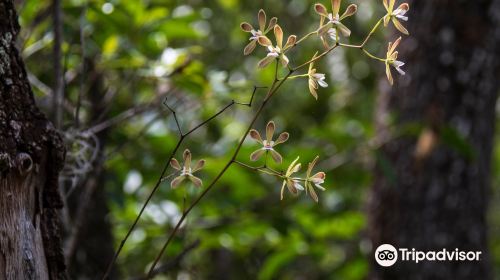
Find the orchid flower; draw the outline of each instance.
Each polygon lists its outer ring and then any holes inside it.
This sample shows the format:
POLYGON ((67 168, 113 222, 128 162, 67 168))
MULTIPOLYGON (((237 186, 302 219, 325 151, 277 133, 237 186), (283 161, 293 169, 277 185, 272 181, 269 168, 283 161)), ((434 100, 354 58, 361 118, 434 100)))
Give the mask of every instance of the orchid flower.
POLYGON ((383 0, 384 7, 385 7, 387 11, 387 15, 385 16, 384 17, 384 26, 388 25, 389 21, 393 20, 392 21, 395 27, 401 32, 406 35, 410 35, 407 29, 401 24, 399 20, 408 21, 408 17, 404 15, 408 12, 409 8, 409 4, 407 3, 402 3, 398 8, 394 10, 395 0, 383 0))
POLYGON ((385 62, 386 66, 386 74, 390 84, 393 85, 393 79, 391 71, 390 66, 394 67, 397 70, 399 74, 404 75, 405 75, 405 71, 403 71, 400 67, 404 65, 405 65, 405 63, 397 60, 398 54, 397 50, 396 49, 400 43, 401 39, 401 37, 400 37, 393 43, 389 42, 387 54, 385 62))
POLYGON ((269 52, 266 57, 259 62, 258 65, 259 68, 264 68, 270 64, 270 63, 276 59, 278 59, 285 68, 288 64, 289 60, 285 53, 288 49, 295 45, 297 38, 295 35, 290 35, 287 40, 286 44, 283 47, 283 32, 281 27, 277 23, 274 27, 274 34, 277 42, 276 46, 273 46, 271 41, 266 37, 259 37, 258 42, 262 45, 267 47, 269 52))
MULTIPOLYGON (((309 89, 312 96, 317 100, 318 98, 317 90, 320 86, 324 88, 328 87, 328 85, 325 81, 325 74, 321 73, 317 73, 317 71, 314 67, 314 62, 311 62, 309 65, 308 75, 309 79, 308 83, 309 85, 309 89)), ((316 57, 317 55, 317 52, 313 57, 313 61, 316 57)))
POLYGON ((345 37, 350 37, 351 32, 341 21, 344 19, 353 15, 357 12, 357 5, 353 4, 349 5, 346 10, 342 15, 339 15, 340 10, 341 0, 331 0, 332 8, 333 13, 329 13, 327 9, 324 5, 320 4, 315 4, 315 10, 321 17, 320 22, 320 26, 317 32, 326 49, 330 47, 328 43, 327 38, 328 36, 335 44, 338 40, 339 36, 339 32, 345 37))
POLYGON ((304 187, 298 182, 300 182, 300 178, 294 177, 292 177, 292 175, 300 170, 301 166, 301 164, 297 162, 299 158, 298 156, 289 166, 285 174, 285 177, 282 185, 281 192, 281 200, 283 199, 284 195, 284 189, 286 185, 289 191, 289 192, 295 195, 297 195, 299 190, 300 191, 304 191, 304 187))
POLYGON ((170 186, 174 189, 176 188, 186 179, 190 180, 196 187, 202 187, 202 180, 192 174, 203 168, 205 164, 205 160, 199 160, 193 168, 191 166, 191 162, 192 156, 190 150, 186 149, 183 154, 184 162, 182 168, 178 161, 174 157, 170 162, 170 164, 175 170, 180 171, 180 175, 173 179, 170 186))
POLYGON ((311 176, 312 171, 319 158, 317 155, 316 157, 313 161, 309 163, 306 175, 305 183, 306 187, 305 188, 306 194, 308 193, 315 202, 318 202, 319 200, 314 188, 315 187, 325 192, 325 188, 320 185, 324 183, 326 176, 327 175, 323 172, 318 172, 315 174, 311 176))
POLYGON ((273 29, 277 22, 277 18, 275 17, 271 18, 269 24, 266 29, 266 15, 265 11, 261 9, 258 14, 259 29, 255 30, 253 26, 247 22, 243 22, 240 26, 242 30, 246 32, 251 33, 250 42, 244 49, 244 55, 248 55, 252 53, 256 46, 259 38, 263 37, 267 39, 266 35, 269 31, 273 29))
POLYGON ((263 147, 257 150, 250 155, 250 159, 253 161, 257 161, 261 156, 267 152, 270 152, 273 159, 276 163, 282 163, 282 156, 278 152, 274 150, 274 147, 278 145, 287 141, 289 137, 289 133, 285 132, 281 133, 276 140, 273 140, 275 129, 275 124, 273 121, 269 121, 266 127, 266 139, 262 140, 259 132, 255 129, 251 129, 249 133, 251 138, 252 138, 262 145, 263 147))

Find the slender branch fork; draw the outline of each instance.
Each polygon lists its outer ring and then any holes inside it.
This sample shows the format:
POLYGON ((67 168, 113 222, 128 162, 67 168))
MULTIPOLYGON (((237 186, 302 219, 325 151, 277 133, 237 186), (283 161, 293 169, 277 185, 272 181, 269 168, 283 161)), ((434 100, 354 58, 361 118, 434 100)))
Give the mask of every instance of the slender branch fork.
MULTIPOLYGON (((265 166, 259 167, 254 167, 241 162, 237 161, 237 157, 248 134, 262 112, 268 102, 287 80, 291 78, 293 73, 322 58, 339 46, 344 47, 361 49, 365 53, 371 58, 378 59, 363 48, 370 38, 375 32, 382 22, 384 18, 381 18, 372 29, 360 45, 353 45, 343 44, 338 42, 333 46, 329 48, 319 55, 295 67, 288 67, 288 72, 285 77, 278 79, 278 68, 279 64, 276 60, 275 76, 274 80, 269 88, 266 96, 254 115, 231 157, 218 174, 196 199, 184 210, 182 215, 169 235, 166 241, 149 269, 145 279, 149 279, 154 276, 155 268, 183 223, 191 211, 210 191, 230 167, 234 164, 250 169, 264 172, 275 176, 282 177, 282 174, 265 166)), ((210 121, 216 118, 233 105, 242 105, 251 107, 256 91, 267 87, 259 87, 255 86, 251 97, 249 103, 240 103, 233 100, 218 112, 185 133, 183 132, 175 110, 167 104, 165 99, 164 105, 172 112, 180 138, 170 155, 161 173, 157 182, 146 200, 132 225, 121 242, 102 279, 107 279, 118 257, 130 235, 135 228, 145 209, 163 181, 170 162, 186 137, 210 121)), ((317 31, 309 33, 297 42, 296 45, 317 32, 317 31)))
POLYGON ((109 264, 103 277, 103 279, 107 279, 114 265, 126 242, 137 225, 145 210, 152 198, 159 188, 160 184, 164 181, 164 178, 168 168, 170 162, 187 136, 191 134, 201 127, 220 115, 232 106, 235 105, 241 105, 251 107, 255 95, 258 90, 266 87, 259 87, 255 86, 252 93, 249 103, 242 103, 232 100, 225 106, 212 116, 207 119, 185 133, 183 133, 178 119, 176 111, 167 104, 167 97, 163 104, 169 109, 174 117, 175 122, 180 136, 174 148, 169 156, 157 181, 155 185, 150 193, 147 198, 133 223, 120 243, 118 248, 109 264))

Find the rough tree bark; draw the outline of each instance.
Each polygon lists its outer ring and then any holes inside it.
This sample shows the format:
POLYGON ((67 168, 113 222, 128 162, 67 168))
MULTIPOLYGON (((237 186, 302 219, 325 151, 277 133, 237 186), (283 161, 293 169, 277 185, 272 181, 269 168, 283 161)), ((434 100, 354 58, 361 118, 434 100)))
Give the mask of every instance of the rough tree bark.
POLYGON ((0 279, 66 279, 65 266, 60 241, 60 228, 57 210, 62 204, 58 191, 57 178, 64 161, 64 148, 60 137, 45 116, 36 107, 23 62, 15 44, 19 29, 17 17, 12 0, 0 0, 0 174, 0 279))
MULTIPOLYGON (((419 131, 412 136, 407 134, 390 141, 381 148, 369 204, 370 220, 370 232, 374 251, 379 244, 388 243, 398 247, 414 248, 418 250, 438 250, 443 248, 482 251, 481 261, 477 262, 423 262, 418 264, 397 262, 393 267, 383 268, 372 262, 371 279, 492 279, 488 253, 486 215, 490 185, 491 156, 494 133, 495 106, 499 89, 500 49, 500 0, 461 1, 453 0, 436 0, 431 1, 411 1, 409 29, 411 36, 402 43, 399 56, 407 62, 408 76, 399 80, 387 97, 387 110, 396 114, 394 131, 419 131)), ((387 127, 379 126, 381 134, 387 132, 387 127)))

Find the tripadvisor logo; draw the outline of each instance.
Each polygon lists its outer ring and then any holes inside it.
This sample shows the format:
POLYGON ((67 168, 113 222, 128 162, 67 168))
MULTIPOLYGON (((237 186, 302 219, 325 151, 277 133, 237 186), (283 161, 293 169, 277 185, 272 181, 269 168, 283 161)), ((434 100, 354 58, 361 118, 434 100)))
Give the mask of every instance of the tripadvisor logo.
POLYGON ((397 249, 393 246, 389 244, 382 244, 376 249, 374 257, 376 261, 380 266, 389 267, 395 264, 398 260, 408 262, 413 262, 418 263, 424 261, 480 261, 481 251, 463 251, 458 249, 452 250, 442 249, 438 251, 419 251, 413 248, 411 250, 407 248, 401 248, 397 249))

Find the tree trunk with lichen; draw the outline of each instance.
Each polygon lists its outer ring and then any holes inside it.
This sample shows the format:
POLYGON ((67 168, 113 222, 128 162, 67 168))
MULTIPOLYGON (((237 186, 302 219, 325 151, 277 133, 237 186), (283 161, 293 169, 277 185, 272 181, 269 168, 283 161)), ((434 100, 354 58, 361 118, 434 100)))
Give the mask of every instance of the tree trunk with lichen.
POLYGON ((62 204, 58 191, 58 174, 64 162, 64 149, 61 139, 47 118, 36 107, 23 62, 15 44, 19 29, 16 12, 12 0, 0 0, 0 199, 0 279, 66 279, 64 260, 60 242, 60 231, 58 211, 62 204))
POLYGON ((424 251, 447 249, 451 250, 482 251, 480 261, 425 261, 418 264, 398 261, 394 266, 387 268, 379 267, 372 258, 371 279, 451 279, 455 280, 488 279, 492 277, 488 251, 486 215, 490 188, 490 177, 495 116, 495 106, 500 84, 500 0, 461 1, 452 0, 410 1, 411 9, 408 25, 411 36, 402 41, 398 57, 407 62, 408 75, 396 81, 395 87, 380 96, 378 120, 388 120, 388 111, 395 114, 394 131, 402 131, 403 135, 390 137, 387 123, 378 123, 379 136, 390 140, 378 151, 374 185, 371 192, 369 205, 370 221, 370 235, 374 251, 380 244, 389 243, 395 246, 424 251))

